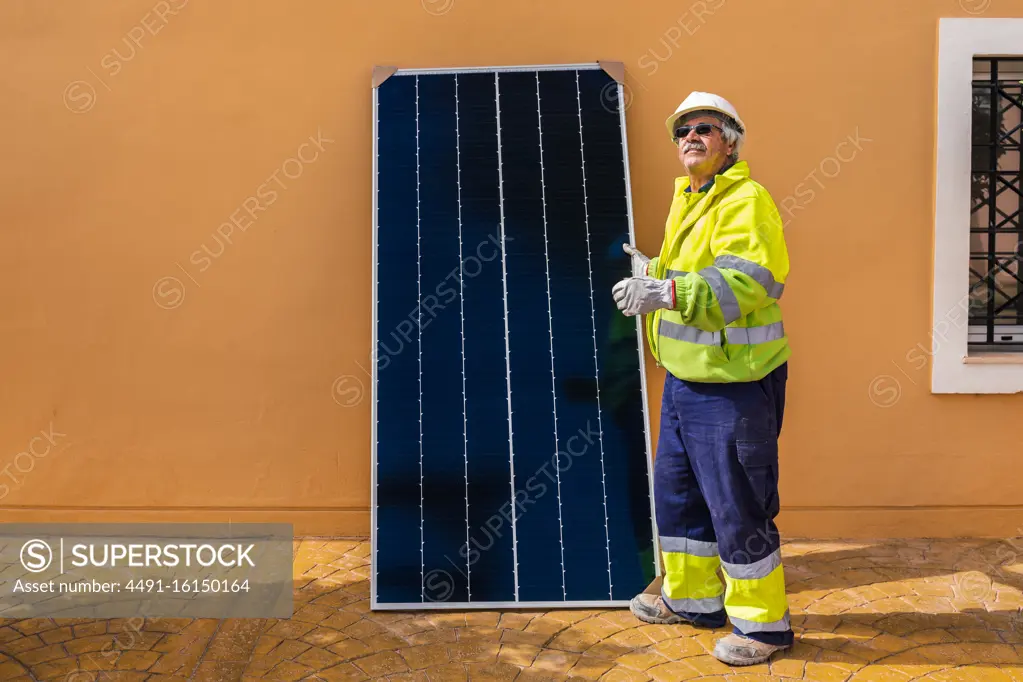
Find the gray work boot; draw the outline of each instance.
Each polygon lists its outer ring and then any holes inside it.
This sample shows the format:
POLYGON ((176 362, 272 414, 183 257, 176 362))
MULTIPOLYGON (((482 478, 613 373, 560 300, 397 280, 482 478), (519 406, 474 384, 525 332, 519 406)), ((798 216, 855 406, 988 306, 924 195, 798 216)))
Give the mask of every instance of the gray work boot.
POLYGON ((664 602, 659 594, 640 593, 630 601, 630 610, 634 616, 645 622, 655 624, 668 624, 691 623, 688 620, 674 613, 664 602))
POLYGON ((712 653, 715 658, 727 664, 734 666, 743 666, 759 664, 765 662, 775 653, 790 648, 787 646, 766 644, 738 634, 732 633, 723 638, 718 640, 712 653))

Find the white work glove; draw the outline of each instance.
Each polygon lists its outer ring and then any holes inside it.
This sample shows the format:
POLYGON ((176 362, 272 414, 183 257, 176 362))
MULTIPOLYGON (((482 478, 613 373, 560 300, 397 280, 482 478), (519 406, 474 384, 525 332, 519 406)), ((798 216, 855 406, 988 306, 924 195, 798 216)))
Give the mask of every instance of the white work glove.
POLYGON ((649 275, 648 270, 648 266, 651 259, 642 253, 630 244, 625 243, 623 247, 624 252, 630 255, 632 264, 633 276, 640 277, 649 275))
POLYGON ((619 309, 627 316, 632 316, 650 313, 658 309, 674 309, 674 280, 661 280, 645 276, 627 278, 620 281, 613 287, 612 294, 619 309))

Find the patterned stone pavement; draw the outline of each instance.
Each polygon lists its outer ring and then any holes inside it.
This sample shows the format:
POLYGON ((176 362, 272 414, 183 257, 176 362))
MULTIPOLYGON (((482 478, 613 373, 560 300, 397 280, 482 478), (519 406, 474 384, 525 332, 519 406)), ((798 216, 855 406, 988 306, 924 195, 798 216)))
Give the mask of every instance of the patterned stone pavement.
POLYGON ((783 549, 797 645, 767 665, 731 670, 708 655, 716 639, 728 630, 709 632, 685 626, 654 626, 641 623, 625 610, 394 613, 368 611, 370 544, 358 541, 304 540, 295 542, 295 613, 291 620, 146 619, 142 620, 32 619, 0 621, 0 680, 11 682, 160 682, 261 680, 338 682, 349 680, 604 680, 612 682, 690 680, 752 682, 769 679, 839 681, 978 680, 1023 681, 1023 541, 1011 540, 840 542, 791 541, 783 549))

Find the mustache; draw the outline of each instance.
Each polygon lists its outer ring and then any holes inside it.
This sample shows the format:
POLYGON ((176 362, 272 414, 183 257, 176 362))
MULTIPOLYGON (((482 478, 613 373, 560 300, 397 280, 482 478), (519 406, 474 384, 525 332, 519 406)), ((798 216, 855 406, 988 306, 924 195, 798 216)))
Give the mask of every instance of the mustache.
POLYGON ((683 146, 683 152, 692 151, 690 150, 701 151, 706 151, 706 146, 699 143, 690 143, 683 146))

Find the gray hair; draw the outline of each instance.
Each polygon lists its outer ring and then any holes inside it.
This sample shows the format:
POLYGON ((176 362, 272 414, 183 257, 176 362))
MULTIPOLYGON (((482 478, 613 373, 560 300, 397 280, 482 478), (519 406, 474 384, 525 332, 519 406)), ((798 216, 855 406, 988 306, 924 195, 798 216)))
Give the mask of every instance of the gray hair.
POLYGON ((736 163, 739 159, 739 153, 744 142, 745 138, 745 133, 732 118, 719 112, 711 110, 698 110, 687 113, 679 122, 684 123, 688 120, 702 116, 708 116, 713 117, 721 122, 722 132, 722 139, 727 144, 734 145, 732 153, 728 157, 729 163, 736 163))

